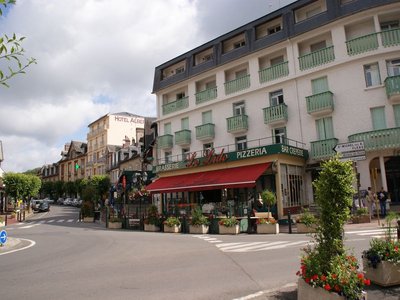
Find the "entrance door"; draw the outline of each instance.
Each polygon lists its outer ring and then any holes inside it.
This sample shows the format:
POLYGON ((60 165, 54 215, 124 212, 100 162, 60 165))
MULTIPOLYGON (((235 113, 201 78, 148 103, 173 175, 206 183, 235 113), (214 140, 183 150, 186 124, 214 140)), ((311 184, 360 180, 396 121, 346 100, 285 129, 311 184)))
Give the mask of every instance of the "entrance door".
POLYGON ((400 204, 400 157, 392 157, 387 161, 385 162, 386 176, 388 188, 388 192, 389 192, 391 196, 391 200, 393 204, 400 204))

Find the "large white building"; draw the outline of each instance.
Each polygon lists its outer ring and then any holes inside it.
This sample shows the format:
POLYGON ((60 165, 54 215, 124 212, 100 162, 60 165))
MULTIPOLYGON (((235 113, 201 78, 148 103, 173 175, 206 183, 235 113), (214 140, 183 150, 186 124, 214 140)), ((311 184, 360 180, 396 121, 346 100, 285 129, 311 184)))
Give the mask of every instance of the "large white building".
POLYGON ((164 210, 180 209, 210 202, 214 209, 245 215, 253 197, 266 187, 276 192, 278 201, 275 213, 281 219, 290 209, 293 214, 301 207, 313 202, 312 180, 317 176, 320 162, 334 155, 334 147, 338 144, 363 141, 366 154, 359 152, 357 164, 362 190, 370 186, 374 189, 384 188, 390 192, 392 204, 400 204, 400 2, 395 0, 300 0, 247 24, 156 67, 153 91, 157 99, 157 121, 158 125, 157 154, 154 164, 159 178, 148 187, 152 192, 160 194, 164 210))

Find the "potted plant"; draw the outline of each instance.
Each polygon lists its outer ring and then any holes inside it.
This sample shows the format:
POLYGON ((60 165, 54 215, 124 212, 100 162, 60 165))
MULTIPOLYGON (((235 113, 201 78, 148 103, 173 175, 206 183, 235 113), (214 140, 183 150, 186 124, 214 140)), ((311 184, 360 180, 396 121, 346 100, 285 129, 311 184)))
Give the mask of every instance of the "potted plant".
POLYGON ((279 232, 279 225, 277 221, 273 218, 260 218, 256 220, 256 229, 258 234, 278 234, 279 232))
POLYGON ((108 224, 108 228, 111 229, 121 229, 122 227, 122 219, 117 217, 111 217, 109 220, 108 224))
POLYGON ((176 233, 180 232, 181 227, 181 223, 179 219, 177 217, 171 216, 170 216, 163 222, 164 226, 164 232, 172 233, 176 233))
POLYGON ((363 207, 357 208, 357 209, 352 217, 352 222, 356 224, 361 223, 370 223, 371 221, 369 213, 367 208, 363 207))
POLYGON ((317 224, 318 220, 315 216, 315 215, 310 212, 308 208, 303 208, 301 213, 299 217, 296 220, 297 233, 315 233, 316 231, 317 224))
POLYGON ((320 209, 320 216, 316 233, 314 237, 315 242, 307 247, 304 251, 301 262, 301 267, 297 274, 299 276, 298 285, 298 300, 311 299, 363 299, 365 295, 363 290, 365 285, 371 284, 358 269, 358 263, 356 258, 352 255, 348 255, 344 247, 343 234, 343 229, 344 225, 350 217, 350 209, 352 202, 354 175, 351 161, 344 162, 340 161, 338 156, 322 163, 322 169, 317 180, 313 182, 316 193, 316 201, 320 209))
POLYGON ((400 218, 393 212, 388 214, 386 220, 388 225, 385 239, 381 239, 373 238, 370 243, 370 248, 364 251, 362 256, 363 258, 363 265, 365 274, 374 283, 381 286, 387 286, 400 285, 400 240, 396 240, 391 236, 394 229, 392 226, 392 220, 400 218))
POLYGON ((189 232, 192 234, 204 234, 208 233, 209 227, 209 223, 210 223, 207 217, 202 214, 202 210, 198 207, 193 210, 192 215, 192 216, 189 228, 189 232))
POLYGON ((147 217, 144 220, 144 231, 152 231, 150 232, 160 231, 160 220, 158 212, 158 209, 156 205, 151 205, 148 209, 147 213, 147 217))
POLYGON ((94 210, 93 203, 90 201, 84 201, 81 207, 81 213, 83 221, 84 222, 94 222, 94 210))
POLYGON ((219 224, 219 234, 231 234, 235 235, 239 233, 239 222, 233 215, 232 217, 224 218, 223 218, 218 222, 219 224))
POLYGON ((276 204, 276 197, 274 193, 273 192, 266 189, 261 192, 261 195, 260 195, 263 201, 267 206, 267 209, 269 217, 270 219, 272 216, 270 212, 272 206, 276 204))

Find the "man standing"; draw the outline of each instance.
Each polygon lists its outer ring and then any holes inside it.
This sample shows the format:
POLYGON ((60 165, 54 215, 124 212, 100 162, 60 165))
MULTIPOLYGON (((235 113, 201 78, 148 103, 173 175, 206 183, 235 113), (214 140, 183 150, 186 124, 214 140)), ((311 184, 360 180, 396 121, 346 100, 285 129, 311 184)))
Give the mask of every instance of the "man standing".
POLYGON ((386 215, 386 207, 387 193, 382 186, 380 193, 379 191, 378 196, 379 202, 380 204, 381 214, 384 218, 386 215))
POLYGON ((368 187, 368 189, 366 197, 368 209, 370 217, 370 219, 372 219, 373 213, 373 205, 375 200, 374 198, 374 194, 371 189, 371 187, 368 187))

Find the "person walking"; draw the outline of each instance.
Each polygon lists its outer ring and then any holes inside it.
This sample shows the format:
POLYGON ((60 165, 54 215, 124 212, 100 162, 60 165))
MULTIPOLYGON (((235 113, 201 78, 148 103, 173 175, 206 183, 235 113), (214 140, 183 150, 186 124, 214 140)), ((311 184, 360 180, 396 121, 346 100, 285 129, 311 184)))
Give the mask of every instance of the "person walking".
POLYGON ((368 187, 367 192, 366 199, 367 203, 367 207, 369 212, 370 219, 372 219, 373 215, 373 206, 375 198, 373 193, 371 187, 368 187))
POLYGON ((379 191, 378 196, 378 197, 380 205, 381 214, 384 218, 386 215, 386 207, 387 193, 382 186, 380 193, 379 191))

